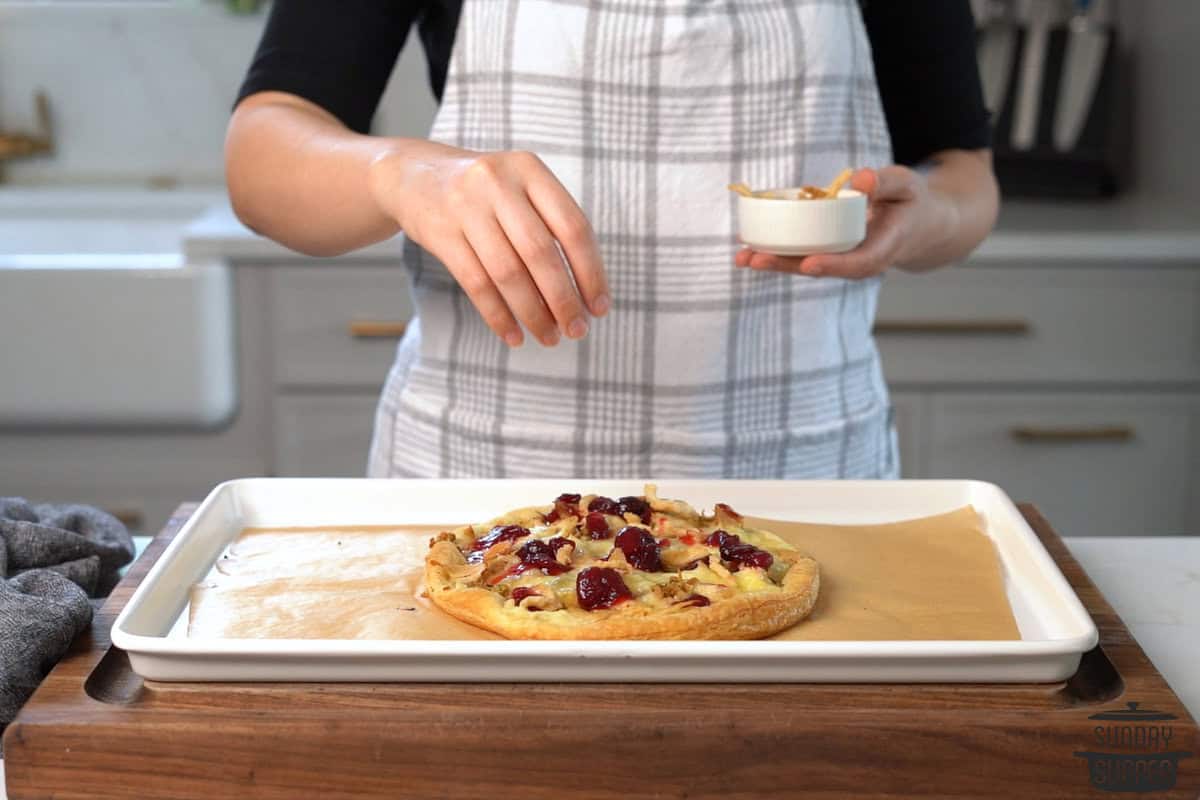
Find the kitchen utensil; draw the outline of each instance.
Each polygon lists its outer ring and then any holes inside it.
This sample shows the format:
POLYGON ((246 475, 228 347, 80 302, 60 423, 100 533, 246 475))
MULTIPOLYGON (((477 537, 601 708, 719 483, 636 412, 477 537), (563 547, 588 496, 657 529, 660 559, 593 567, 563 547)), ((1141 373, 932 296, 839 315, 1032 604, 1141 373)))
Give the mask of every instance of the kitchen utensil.
MULTIPOLYGON (((971 481, 662 481, 661 496, 685 498, 701 507, 724 501, 745 513, 768 518, 837 523, 885 522, 934 515, 970 505, 983 515, 1004 570, 1006 592, 1022 638, 1008 641, 523 641, 285 640, 187 639, 189 587, 205 576, 228 544, 247 526, 414 524, 445 525, 457 520, 487 519, 508 508, 536 504, 563 491, 562 480, 412 481, 349 479, 253 479, 228 482, 215 489, 147 575, 113 626, 112 641, 129 654, 134 672, 154 680, 397 681, 522 681, 691 682, 1013 682, 1061 680, 1075 672, 1081 655, 1096 644, 1096 627, 1038 539, 1007 496, 994 485, 971 481)), ((595 481, 585 488, 614 497, 642 492, 641 481, 595 481)))
MULTIPOLYGON (((855 248, 866 236, 867 197, 857 190, 842 189, 835 198, 799 199, 779 199, 758 193, 754 196, 738 195, 737 206, 740 239, 747 246, 757 251, 781 255, 800 255, 843 252, 855 248)), ((787 198, 795 198, 800 187, 775 190, 787 198)))
POLYGON ((1107 25, 1108 15, 1107 0, 1076 0, 1076 12, 1070 19, 1063 67, 1061 73, 1054 119, 1053 138, 1055 147, 1061 152, 1069 152, 1075 147, 1088 116, 1104 64, 1110 37, 1107 25))
POLYGON ((1018 16, 1027 27, 1019 74, 1011 142, 1012 148, 1019 151, 1032 149, 1036 143, 1049 32, 1062 16, 1059 0, 1022 0, 1018 5, 1018 16))
POLYGON ((994 115, 999 113, 1008 94, 1014 54, 1016 49, 1017 35, 1011 0, 987 0, 981 4, 985 10, 976 16, 977 27, 980 31, 977 49, 977 58, 986 108, 994 115))
POLYGON ((850 168, 846 168, 839 173, 824 189, 824 195, 831 197, 836 197, 844 186, 854 174, 854 170, 850 168))

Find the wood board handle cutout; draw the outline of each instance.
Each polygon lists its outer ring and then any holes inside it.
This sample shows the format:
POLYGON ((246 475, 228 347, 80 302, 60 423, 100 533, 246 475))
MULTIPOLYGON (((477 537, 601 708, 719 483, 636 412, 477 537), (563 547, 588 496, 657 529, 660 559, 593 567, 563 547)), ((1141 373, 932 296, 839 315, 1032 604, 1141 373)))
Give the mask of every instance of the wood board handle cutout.
POLYGON ((64 660, 52 672, 4 735, 9 797, 13 800, 40 798, 298 798, 587 798, 625 800, 644 797, 737 800, 752 798, 925 798, 948 797, 1095 798, 1140 779, 1133 766, 1171 786, 1142 795, 1149 798, 1195 798, 1200 791, 1200 731, 1171 689, 1041 515, 1029 505, 1021 509, 1096 622, 1101 644, 1084 656, 1078 673, 1066 682, 1040 685, 699 684, 547 685, 465 684, 168 684, 142 681, 107 639, 114 617, 194 507, 185 505, 156 538, 64 660), (1119 727, 1169 726, 1169 746, 1122 747, 1119 727), (1171 718, 1147 723, 1093 718, 1127 710, 1129 702, 1171 718), (1103 742, 1111 729, 1117 744, 1103 742))

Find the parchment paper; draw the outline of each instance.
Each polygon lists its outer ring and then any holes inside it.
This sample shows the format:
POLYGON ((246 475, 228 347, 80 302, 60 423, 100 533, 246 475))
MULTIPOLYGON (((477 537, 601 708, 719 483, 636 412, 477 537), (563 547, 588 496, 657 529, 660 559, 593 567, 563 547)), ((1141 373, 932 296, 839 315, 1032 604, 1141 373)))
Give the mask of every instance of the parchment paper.
MULTIPOLYGON (((234 542, 206 579, 192 589, 189 634, 193 638, 477 639, 499 637, 448 617, 420 595, 424 554, 431 534, 455 525, 414 527, 247 529, 234 542)), ((822 571, 818 604, 809 618, 775 638, 814 640, 991 640, 1020 638, 1006 595, 1000 560, 975 509, 967 507, 939 516, 881 525, 838 526, 753 519, 752 524, 771 530, 817 560, 822 571)))

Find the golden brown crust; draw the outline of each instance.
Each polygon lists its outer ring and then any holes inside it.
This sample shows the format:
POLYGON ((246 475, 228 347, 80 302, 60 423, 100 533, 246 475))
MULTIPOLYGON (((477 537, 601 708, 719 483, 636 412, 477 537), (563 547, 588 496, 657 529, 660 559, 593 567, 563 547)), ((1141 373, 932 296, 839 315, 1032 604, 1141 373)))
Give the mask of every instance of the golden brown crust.
MULTIPOLYGON (((691 639, 749 639, 767 637, 799 622, 811 612, 819 592, 819 567, 814 560, 802 555, 768 532, 742 527, 741 517, 727 507, 719 507, 713 517, 703 517, 681 501, 661 501, 647 486, 647 496, 656 512, 670 515, 678 525, 672 535, 703 525, 753 537, 773 553, 777 563, 770 572, 752 570, 759 575, 744 586, 716 561, 707 573, 715 583, 707 584, 708 605, 696 605, 674 599, 682 593, 681 586, 695 584, 696 580, 668 577, 672 587, 655 584, 640 597, 622 602, 612 608, 590 611, 580 608, 572 590, 565 599, 554 593, 552 576, 524 577, 521 585, 549 595, 544 602, 527 598, 514 603, 510 587, 492 567, 483 571, 476 555, 470 564, 463 551, 469 552, 476 536, 487 532, 493 525, 523 523, 531 527, 542 519, 539 509, 518 509, 484 525, 461 529, 453 535, 434 538, 426 559, 425 580, 428 597, 444 611, 461 620, 512 639, 599 640, 626 639, 686 640, 691 639)), ((487 551, 501 550, 510 561, 512 546, 493 547, 487 551)), ((621 558, 615 560, 626 576, 631 570, 621 558)), ((575 523, 574 519, 552 533, 564 532, 575 523)), ((669 573, 655 573, 662 578, 679 574, 669 568, 669 573)), ((596 560, 589 563, 602 566, 610 562, 596 560)), ((655 535, 664 532, 670 525, 660 526, 655 535)))
POLYGON ((780 592, 745 593, 702 607, 654 608, 631 601, 603 611, 590 612, 579 609, 564 609, 552 612, 530 612, 517 607, 497 593, 480 587, 457 588, 442 580, 437 567, 427 566, 426 579, 430 599, 440 608, 458 619, 512 639, 594 640, 691 640, 754 639, 770 636, 799 622, 811 612, 819 592, 819 569, 814 560, 802 556, 789 569, 780 592), (562 619, 551 615, 567 615, 562 619))

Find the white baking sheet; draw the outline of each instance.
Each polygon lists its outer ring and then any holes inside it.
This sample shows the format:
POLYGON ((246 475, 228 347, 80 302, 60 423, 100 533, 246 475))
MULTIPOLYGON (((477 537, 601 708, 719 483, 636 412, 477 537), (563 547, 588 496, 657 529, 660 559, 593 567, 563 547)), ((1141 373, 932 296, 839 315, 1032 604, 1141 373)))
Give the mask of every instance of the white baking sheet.
MULTIPOLYGON (((145 678, 165 681, 778 682, 1046 682, 1064 679, 1075 672, 1081 655, 1098 642, 1095 625, 1032 530, 1003 491, 989 483, 965 481, 658 481, 661 496, 682 498, 701 508, 725 501, 746 515, 788 520, 850 524, 888 522, 940 514, 971 504, 982 514, 1002 561, 1006 589, 1022 638, 1015 641, 785 641, 621 642, 214 639, 194 640, 182 635, 191 585, 204 577, 225 547, 247 526, 391 525, 442 524, 454 520, 487 519, 513 507, 541 504, 563 491, 563 480, 501 481, 326 479, 245 479, 218 485, 152 568, 114 624, 111 640, 128 653, 134 670, 145 678)), ((572 480, 571 489, 613 496, 640 494, 645 482, 572 480)))

